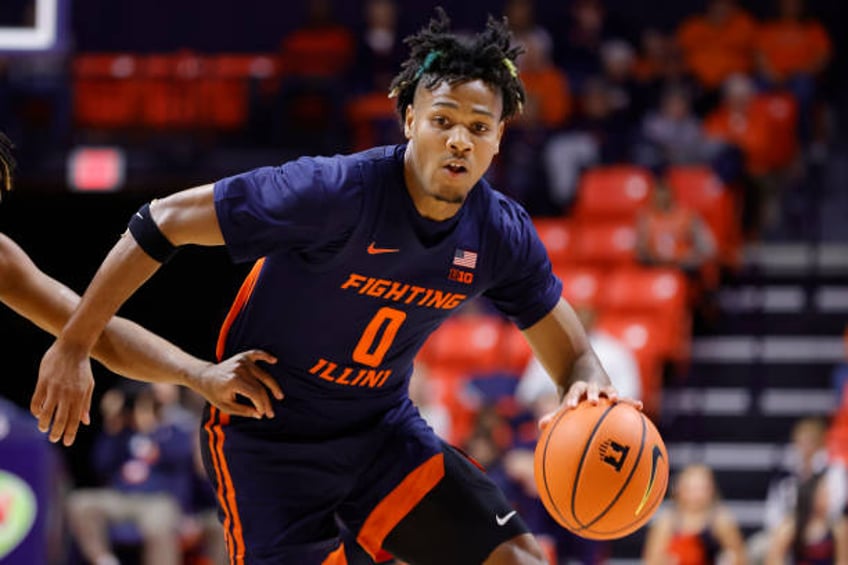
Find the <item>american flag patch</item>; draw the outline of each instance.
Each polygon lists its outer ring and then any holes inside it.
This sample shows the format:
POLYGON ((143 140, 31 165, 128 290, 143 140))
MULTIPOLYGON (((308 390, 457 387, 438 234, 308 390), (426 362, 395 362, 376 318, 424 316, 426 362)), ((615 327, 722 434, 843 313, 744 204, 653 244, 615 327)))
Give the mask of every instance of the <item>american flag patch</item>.
POLYGON ((462 267, 473 269, 476 267, 477 258, 478 254, 475 252, 460 249, 456 249, 453 261, 453 264, 462 267))

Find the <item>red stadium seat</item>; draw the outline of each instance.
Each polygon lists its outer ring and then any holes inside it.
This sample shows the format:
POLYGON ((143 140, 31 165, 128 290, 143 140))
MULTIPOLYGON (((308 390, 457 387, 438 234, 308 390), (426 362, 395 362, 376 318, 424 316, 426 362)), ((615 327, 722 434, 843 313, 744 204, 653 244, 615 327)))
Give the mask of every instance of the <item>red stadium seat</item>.
POLYGON ((635 263, 636 233, 634 223, 627 222, 623 223, 604 223, 598 224, 580 223, 578 234, 575 239, 574 258, 580 265, 602 268, 616 267, 635 263))
POLYGON ((549 257, 554 268, 560 268, 565 265, 574 262, 575 230, 572 223, 568 219, 562 218, 535 218, 533 222, 539 236, 548 253, 549 257))
POLYGON ((563 281, 563 291, 562 296, 574 307, 588 306, 597 309, 601 296, 604 271, 595 268, 578 266, 555 269, 555 274, 563 281))
POLYGON ((603 313, 599 316, 596 322, 595 328, 615 338, 632 352, 638 363, 642 388, 642 398, 646 413, 653 415, 658 414, 661 396, 662 380, 662 369, 664 357, 661 344, 665 330, 662 321, 658 320, 656 316, 639 314, 603 313))
POLYGON ((261 54, 220 54, 207 57, 205 61, 206 70, 200 80, 199 91, 202 121, 204 125, 226 130, 240 129, 247 123, 250 109, 250 94, 251 82, 268 80, 279 75, 277 58, 269 55, 261 54))
POLYGON ((505 324, 501 319, 493 316, 471 315, 461 315, 447 320, 429 337, 420 354, 419 358, 435 376, 464 376, 494 372, 499 369, 502 358, 500 351, 502 330, 505 324))
POLYGON ((666 178, 673 191, 675 199, 682 205, 697 211, 712 231, 718 247, 720 263, 733 268, 738 265, 740 260, 741 231, 740 227, 739 206, 734 200, 733 196, 711 169, 703 166, 678 166, 669 168, 666 178))
POLYGON ((654 178, 649 171, 640 167, 629 165, 611 165, 597 168, 587 171, 580 180, 574 211, 574 218, 580 220, 633 222, 640 208, 648 202, 654 178))
POLYGON ((138 81, 139 71, 139 59, 135 55, 123 53, 84 53, 76 55, 73 61, 73 107, 74 121, 79 127, 98 128, 123 128, 139 125, 141 116, 141 89, 138 81))
POLYGON ((605 282, 602 305, 605 312, 610 312, 651 316, 655 320, 662 325, 662 331, 659 335, 657 345, 659 349, 668 359, 681 360, 688 359, 691 345, 691 316, 687 306, 687 284, 684 274, 672 269, 658 269, 628 268, 614 271, 605 282))
POLYGON ((183 51, 173 54, 159 54, 147 56, 144 60, 144 74, 143 78, 144 92, 144 119, 146 124, 156 129, 185 129, 203 124, 201 108, 199 103, 201 79, 205 70, 204 59, 189 51, 183 51))

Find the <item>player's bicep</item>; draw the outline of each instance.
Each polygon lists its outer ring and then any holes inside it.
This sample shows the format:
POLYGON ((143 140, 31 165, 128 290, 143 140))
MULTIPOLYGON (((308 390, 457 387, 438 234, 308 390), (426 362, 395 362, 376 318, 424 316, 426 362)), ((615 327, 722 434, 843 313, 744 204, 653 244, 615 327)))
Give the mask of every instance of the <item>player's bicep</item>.
POLYGON ((208 184, 173 194, 163 199, 154 201, 151 205, 151 213, 154 220, 165 237, 175 246, 190 244, 210 246, 224 245, 224 239, 218 219, 214 201, 214 185, 208 184))

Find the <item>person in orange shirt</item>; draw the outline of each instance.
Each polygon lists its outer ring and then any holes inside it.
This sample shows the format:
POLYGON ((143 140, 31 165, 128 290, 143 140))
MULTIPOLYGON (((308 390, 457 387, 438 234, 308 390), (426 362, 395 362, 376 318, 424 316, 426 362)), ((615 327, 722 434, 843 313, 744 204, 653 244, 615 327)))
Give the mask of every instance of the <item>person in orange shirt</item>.
POLYGON ((723 89, 723 100, 720 106, 704 119, 704 129, 708 136, 737 146, 745 153, 746 167, 749 173, 756 177, 760 177, 772 172, 772 156, 770 148, 770 123, 767 115, 762 110, 762 106, 754 103, 756 94, 753 81, 746 75, 739 74, 728 78, 723 89))
POLYGON ((680 268, 697 285, 702 279, 702 273, 706 265, 716 257, 716 244, 713 235, 701 217, 695 211, 676 203, 670 186, 660 178, 654 187, 651 203, 637 218, 637 239, 636 248, 638 260, 644 265, 680 268))
POLYGON ((525 51, 518 61, 518 65, 527 93, 527 102, 524 114, 520 120, 534 120, 547 129, 554 130, 564 125, 572 110, 571 94, 566 74, 552 63, 549 51, 541 37, 534 34, 528 34, 522 38, 525 51))
POLYGON ((753 51, 756 34, 756 24, 753 18, 737 6, 735 0, 710 0, 706 12, 702 15, 693 16, 684 21, 677 31, 676 39, 683 52, 687 67, 707 90, 717 90, 727 77, 735 73, 751 71, 753 64, 753 51))
POLYGON ((763 24, 757 33, 756 48, 757 65, 760 76, 765 85, 772 88, 785 88, 793 94, 799 104, 799 119, 798 123, 800 136, 804 140, 809 138, 811 118, 815 101, 816 79, 828 65, 832 54, 832 45, 827 32, 820 22, 805 17, 803 0, 778 0, 778 17, 763 24))

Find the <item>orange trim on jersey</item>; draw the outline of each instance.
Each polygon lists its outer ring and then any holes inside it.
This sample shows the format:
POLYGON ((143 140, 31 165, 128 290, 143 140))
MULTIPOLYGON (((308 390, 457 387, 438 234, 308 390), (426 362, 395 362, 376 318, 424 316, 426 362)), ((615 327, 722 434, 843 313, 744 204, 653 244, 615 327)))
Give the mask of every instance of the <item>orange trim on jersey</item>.
POLYGON ((339 547, 332 552, 323 560, 321 565, 348 565, 345 553, 344 542, 339 547))
POLYGON ((224 511, 225 517, 223 526, 231 565, 244 565, 245 553, 245 545, 242 526, 235 498, 235 490, 223 450, 223 445, 225 436, 223 426, 229 424, 229 414, 220 413, 219 422, 214 422, 216 413, 221 412, 214 406, 210 406, 210 418, 206 425, 207 431, 210 435, 209 445, 217 480, 217 495, 219 503, 224 511))
POLYGON ((221 327, 216 347, 216 354, 218 361, 222 360, 224 352, 227 336, 231 326, 251 296, 265 259, 258 259, 243 282, 229 311, 221 327))
POLYGON ((420 501, 433 489, 444 476, 445 472, 444 463, 444 455, 440 453, 435 455, 420 465, 403 479, 371 512, 360 530, 357 540, 375 561, 387 536, 420 501))

